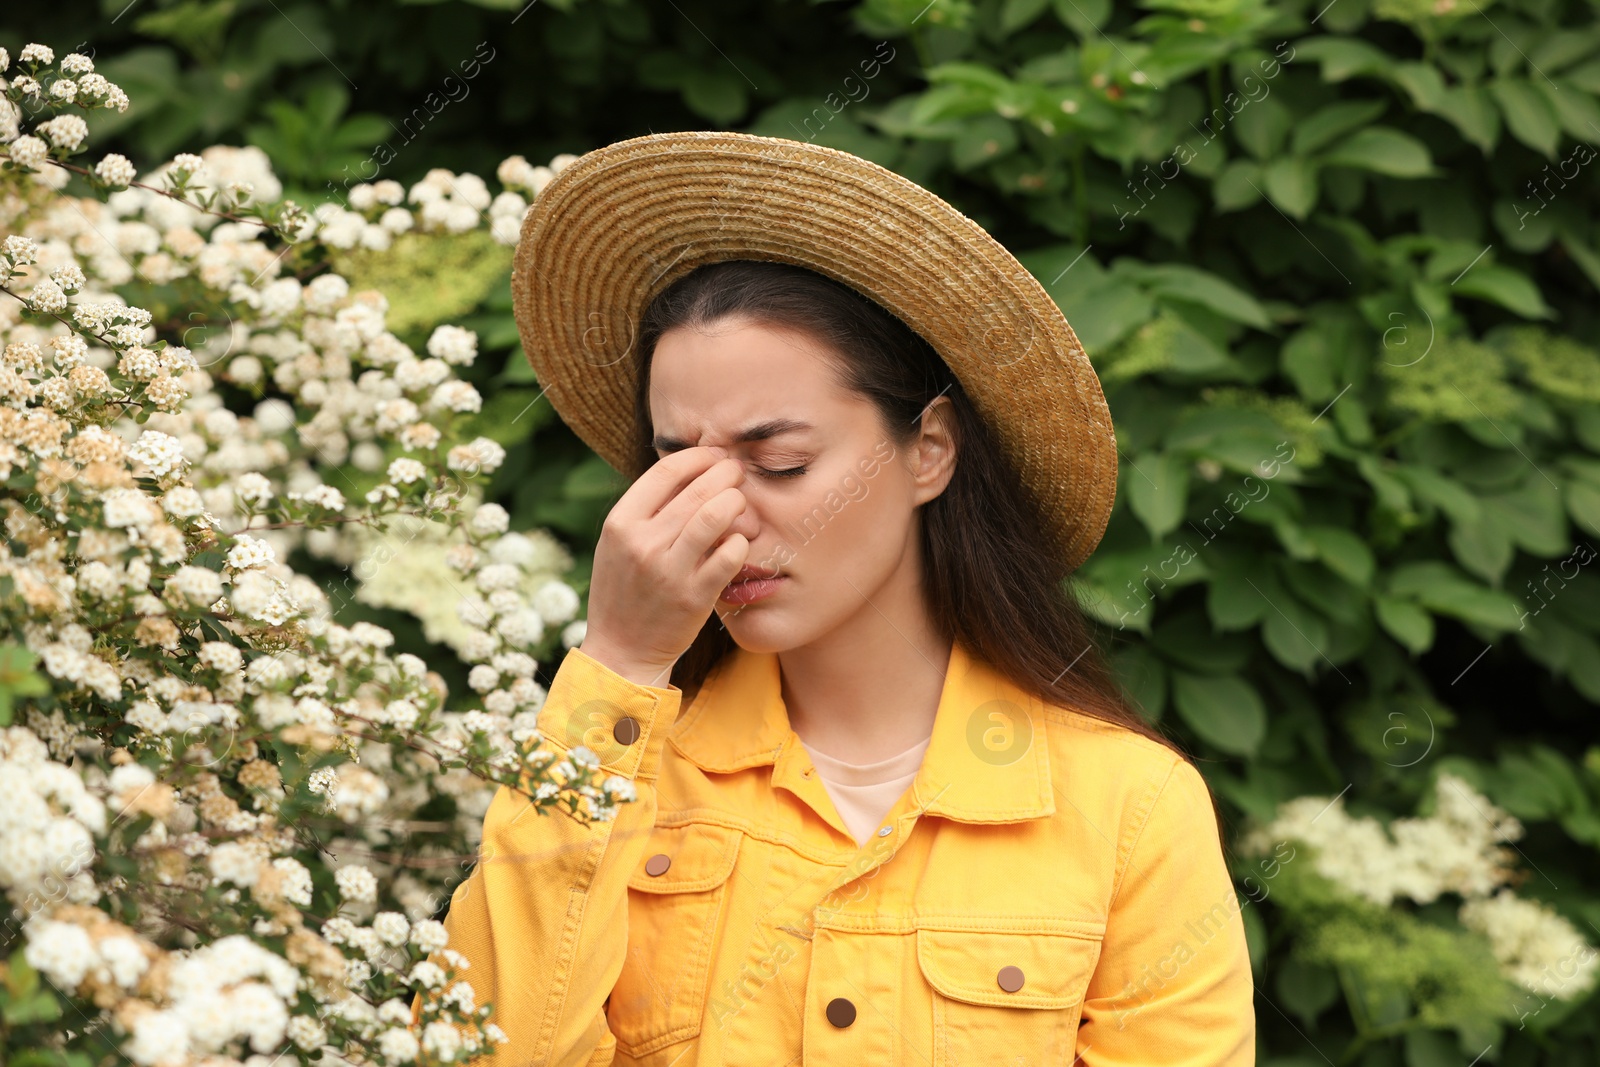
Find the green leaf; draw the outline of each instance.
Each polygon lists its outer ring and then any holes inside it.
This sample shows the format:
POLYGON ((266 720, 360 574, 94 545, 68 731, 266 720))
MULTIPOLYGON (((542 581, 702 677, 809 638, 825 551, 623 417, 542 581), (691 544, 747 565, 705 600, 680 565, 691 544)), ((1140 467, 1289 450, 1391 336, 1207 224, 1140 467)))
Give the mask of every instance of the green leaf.
POLYGON ((1448 515, 1454 522, 1471 524, 1479 521, 1482 510, 1477 498, 1458 482, 1429 467, 1414 465, 1399 465, 1394 468, 1395 475, 1408 485, 1417 498, 1437 507, 1448 515))
POLYGON ((1317 662, 1325 657, 1324 651, 1329 639, 1327 623, 1323 618, 1310 610, 1295 597, 1286 594, 1269 602, 1269 610, 1264 617, 1262 627, 1262 641, 1277 661, 1302 673, 1309 672, 1317 662))
POLYGON ((1496 514, 1481 514, 1476 521, 1454 523, 1447 537, 1447 543, 1456 560, 1472 573, 1493 583, 1498 584, 1511 564, 1515 553, 1510 533, 1496 514))
POLYGON ((1336 573, 1354 585, 1365 588, 1371 583, 1376 567, 1374 556, 1364 540, 1348 530, 1339 527, 1322 525, 1311 525, 1303 528, 1316 550, 1316 557, 1336 573))
POLYGON ((564 488, 567 496, 578 499, 605 499, 616 495, 625 489, 627 484, 615 470, 597 456, 591 456, 572 468, 566 478, 564 488))
POLYGON ((1347 166, 1396 177, 1409 178, 1429 177, 1435 173, 1431 158, 1425 145, 1415 138, 1391 127, 1374 126, 1359 130, 1330 149, 1319 158, 1323 164, 1347 166))
POLYGON ((1336 975, 1330 968, 1301 961, 1291 956, 1277 969, 1276 988, 1280 1004, 1301 1018, 1306 1025, 1314 1026, 1318 1016, 1339 999, 1340 991, 1336 975))
POLYGON ((1167 669, 1163 663, 1146 645, 1129 645, 1111 654, 1110 660, 1119 685, 1149 721, 1159 721, 1163 715, 1166 701, 1166 681, 1167 669))
POLYGON ((1149 642, 1157 652, 1180 667, 1195 673, 1222 675, 1234 674, 1243 670, 1256 646, 1255 642, 1245 635, 1218 633, 1212 628, 1203 611, 1189 608, 1163 618, 1151 631, 1149 642))
POLYGON ((1099 36, 1099 29, 1109 17, 1111 8, 1110 0, 1053 0, 1053 8, 1058 19, 1085 40, 1099 36))
POLYGON ((1421 62, 1407 62, 1394 65, 1388 75, 1408 93, 1419 110, 1434 112, 1438 110, 1446 91, 1446 84, 1437 67, 1421 62))
POLYGON ((1227 676, 1203 676, 1174 671, 1171 676, 1173 702, 1179 714, 1197 736, 1221 751, 1240 756, 1253 756, 1265 737, 1267 722, 1265 706, 1256 690, 1242 678, 1227 676))
POLYGON ((1595 536, 1600 536, 1600 486, 1584 481, 1574 479, 1566 483, 1564 496, 1568 511, 1572 519, 1579 525, 1595 536))
POLYGON ((34 669, 38 657, 30 650, 14 643, 0 644, 0 726, 9 725, 13 720, 15 700, 20 697, 42 696, 51 692, 51 686, 48 680, 34 669))
POLYGON ((1534 70, 1548 73, 1563 69, 1586 57, 1600 48, 1600 27, 1592 27, 1587 30, 1577 30, 1571 27, 1563 27, 1552 32, 1528 52, 1529 66, 1534 70))
POLYGON ((1536 557, 1551 558, 1565 555, 1572 547, 1560 488, 1535 471, 1529 471, 1533 475, 1511 492, 1485 497, 1483 503, 1485 510, 1496 514, 1512 540, 1520 548, 1536 557))
POLYGON ((1317 169, 1314 162, 1303 157, 1291 155, 1278 158, 1265 166, 1263 178, 1266 195, 1287 214, 1298 219, 1303 219, 1315 204, 1318 196, 1317 169))
POLYGON ((1414 1029, 1404 1033, 1405 1067, 1457 1067, 1461 1059, 1460 1049, 1454 1036, 1442 1031, 1414 1029))
POLYGON ((1010 34, 1035 20, 1050 4, 1052 0, 1005 0, 1000 13, 1000 28, 1003 33, 1010 34))
POLYGON ((1321 61, 1321 76, 1325 82, 1339 82, 1361 74, 1383 74, 1394 61, 1389 54, 1362 40, 1346 37, 1326 36, 1295 43, 1295 59, 1307 58, 1321 61))
POLYGON ((1292 125, 1292 114, 1277 98, 1269 96, 1242 110, 1233 122, 1233 131, 1240 144, 1259 160, 1267 160, 1278 154, 1292 125))
POLYGON ((1263 180, 1260 165, 1248 159, 1236 159, 1228 163, 1213 182, 1213 198, 1219 212, 1239 210, 1255 203, 1261 198, 1260 186, 1263 180))
POLYGON ((1414 602, 1386 596, 1380 596, 1374 599, 1375 612, 1380 625, 1393 637, 1415 654, 1425 652, 1432 646, 1434 638, 1434 625, 1432 617, 1428 612, 1414 602))
MULTIPOLYGON (((1213 625, 1220 631, 1236 631, 1250 628, 1260 623, 1269 609, 1267 599, 1244 580, 1246 568, 1235 568, 1218 572, 1207 584, 1207 613, 1213 625)), ((1274 595, 1280 588, 1268 571, 1258 574, 1257 586, 1267 587, 1268 596, 1274 595)))
POLYGON ((1432 560, 1403 564, 1391 571, 1388 592, 1393 596, 1416 601, 1436 614, 1447 615, 1488 629, 1509 631, 1520 628, 1522 609, 1518 601, 1507 593, 1493 590, 1473 582, 1448 563, 1432 560))
POLYGON ((1491 82, 1488 87, 1503 115, 1508 129, 1520 141, 1551 159, 1555 156, 1560 130, 1555 114, 1546 98, 1526 80, 1499 78, 1491 82))
MULTIPOLYGON (((1353 354, 1359 346, 1358 332, 1361 325, 1348 307, 1324 306, 1313 310, 1308 324, 1291 335, 1280 350, 1280 365, 1305 400, 1315 404, 1323 404, 1333 399, 1348 384, 1353 354)), ((1338 403, 1344 405, 1346 397, 1338 403)))
POLYGON ((1508 267, 1490 263, 1474 266, 1458 279, 1452 288, 1457 292, 1491 301, 1528 319, 1554 319, 1555 313, 1544 300, 1537 286, 1527 275, 1508 267))
POLYGON ((1308 117, 1296 123, 1291 143, 1291 152, 1296 155, 1305 155, 1320 149, 1339 137, 1373 121, 1387 109, 1387 103, 1381 100, 1337 103, 1322 108, 1308 117))
POLYGON ((685 105, 696 114, 724 126, 732 124, 744 116, 748 106, 746 83, 736 74, 717 67, 697 68, 689 73, 682 83, 681 90, 685 105))
POLYGON ((1207 271, 1177 263, 1140 264, 1125 259, 1116 265, 1144 283, 1155 296, 1162 299, 1187 301, 1207 308, 1226 318, 1264 330, 1270 329, 1270 321, 1265 310, 1254 297, 1242 289, 1207 271))
POLYGON ((959 170, 966 171, 1010 153, 1017 147, 1018 141, 1015 124, 997 115, 975 117, 964 124, 963 132, 951 142, 951 163, 959 170))
POLYGON ((1533 83, 1542 94, 1556 116, 1563 131, 1584 144, 1591 160, 1595 151, 1587 145, 1600 129, 1600 105, 1591 94, 1566 81, 1549 82, 1541 78, 1533 83))
POLYGON ((1190 464, 1182 457, 1173 453, 1164 453, 1153 457, 1143 457, 1129 464, 1125 487, 1131 509, 1150 532, 1152 541, 1159 541, 1183 521, 1190 477, 1190 464))
POLYGON ((1437 112, 1455 125, 1464 138, 1477 146, 1486 156, 1493 150, 1498 141, 1501 130, 1500 112, 1495 108, 1493 99, 1486 87, 1475 85, 1461 85, 1448 88, 1441 99, 1437 112))

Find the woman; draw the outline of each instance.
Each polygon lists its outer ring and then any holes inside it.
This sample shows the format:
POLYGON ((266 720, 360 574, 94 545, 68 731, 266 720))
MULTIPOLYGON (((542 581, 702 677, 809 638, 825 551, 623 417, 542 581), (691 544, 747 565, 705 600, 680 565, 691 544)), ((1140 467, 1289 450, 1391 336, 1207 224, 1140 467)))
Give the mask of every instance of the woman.
POLYGON ((1199 771, 1124 702, 1064 584, 1104 530, 1115 480, 1115 446, 1098 383, 1071 330, 1042 289, 980 228, 926 190, 856 157, 805 143, 735 134, 682 133, 636 138, 583 156, 545 189, 525 222, 513 282, 524 345, 552 402, 578 433, 634 482, 607 517, 596 552, 586 637, 559 668, 538 719, 545 742, 562 754, 581 744, 637 791, 608 822, 534 816, 523 796, 503 788, 486 816, 480 865, 454 895, 446 924, 476 994, 508 1036, 496 1064, 924 1064, 1253 1065, 1253 988, 1239 905, 1224 863, 1214 805, 1199 771))

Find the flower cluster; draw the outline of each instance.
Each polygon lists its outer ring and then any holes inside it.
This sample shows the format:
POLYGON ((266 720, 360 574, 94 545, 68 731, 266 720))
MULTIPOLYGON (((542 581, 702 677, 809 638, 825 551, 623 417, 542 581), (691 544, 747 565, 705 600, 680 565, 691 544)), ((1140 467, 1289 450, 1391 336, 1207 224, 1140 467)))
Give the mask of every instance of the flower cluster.
POLYGON ((505 446, 471 427, 484 399, 464 376, 480 355, 476 333, 448 323, 407 341, 386 326, 387 298, 326 269, 327 249, 384 250, 395 233, 451 235, 480 228, 513 245, 530 198, 569 157, 539 168, 508 159, 497 195, 477 176, 435 170, 409 189, 389 180, 355 188, 348 206, 302 211, 288 201, 260 150, 211 147, 143 174, 118 155, 78 168, 87 128, 73 109, 128 106, 87 58, 32 45, 0 56, 0 336, 0 517, 11 549, 0 556, 0 884, 15 921, 0 936, 10 991, 27 987, 17 968, 31 968, 50 1007, 5 1005, 8 1020, 80 1015, 89 1028, 7 1027, 0 1047, 116 1048, 139 1067, 266 1067, 271 1062, 409 1064, 459 1063, 503 1039, 433 917, 475 851, 483 814, 498 789, 522 791, 540 812, 604 820, 635 794, 580 747, 558 761, 537 730, 539 656, 582 639, 579 594, 562 579, 572 557, 545 531, 517 531, 480 486, 506 459, 505 446), (355 605, 410 611, 470 683, 456 694, 425 658, 397 650, 394 632, 346 614, 355 605), (138 293, 157 286, 198 311, 183 319, 139 306, 138 293), (353 585, 330 584, 296 568, 296 559, 347 566, 353 585), (74 173, 98 196, 64 195, 74 173))
POLYGON ((1522 836, 1522 825, 1456 775, 1442 771, 1436 779, 1435 812, 1429 817, 1398 818, 1386 827, 1375 818, 1350 816, 1341 797, 1304 796, 1282 803, 1273 821, 1252 829, 1240 841, 1241 852, 1266 855, 1276 843, 1289 838, 1312 848, 1314 870, 1350 896, 1387 907, 1402 899, 1426 905, 1449 893, 1464 899, 1457 914, 1465 927, 1486 935, 1507 979, 1539 995, 1573 1000, 1589 991, 1600 972, 1600 956, 1570 922, 1545 905, 1517 896, 1507 885, 1516 879, 1515 850, 1507 845, 1522 836))

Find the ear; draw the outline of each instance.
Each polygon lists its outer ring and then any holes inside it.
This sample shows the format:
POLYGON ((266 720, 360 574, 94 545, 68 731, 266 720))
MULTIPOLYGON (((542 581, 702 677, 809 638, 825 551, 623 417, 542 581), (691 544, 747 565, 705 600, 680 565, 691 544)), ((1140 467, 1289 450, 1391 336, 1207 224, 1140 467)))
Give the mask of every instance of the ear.
POLYGON ((958 447, 953 404, 947 396, 939 395, 923 411, 919 433, 911 443, 907 452, 915 487, 915 502, 919 505, 935 498, 944 491, 954 473, 958 447))

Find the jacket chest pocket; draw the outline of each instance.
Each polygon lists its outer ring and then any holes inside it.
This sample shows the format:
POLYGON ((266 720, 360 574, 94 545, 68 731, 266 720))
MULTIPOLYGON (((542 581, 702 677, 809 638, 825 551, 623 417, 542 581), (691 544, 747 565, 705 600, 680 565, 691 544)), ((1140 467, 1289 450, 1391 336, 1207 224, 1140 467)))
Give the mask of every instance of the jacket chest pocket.
POLYGON ((735 865, 743 834, 736 830, 711 824, 692 824, 652 829, 647 849, 628 879, 628 952, 607 1004, 608 1025, 616 1037, 619 1051, 636 1058, 700 1033, 709 983, 711 966, 729 878, 735 865))
POLYGON ((918 927, 916 934, 918 964, 933 994, 933 1067, 998 1063, 1036 1065, 1072 1063, 1083 998, 1099 958, 1103 937, 1058 933, 957 930, 918 927))

